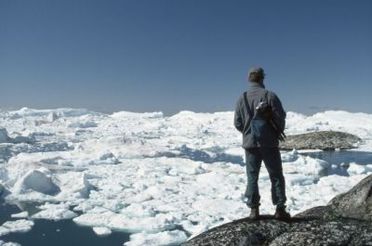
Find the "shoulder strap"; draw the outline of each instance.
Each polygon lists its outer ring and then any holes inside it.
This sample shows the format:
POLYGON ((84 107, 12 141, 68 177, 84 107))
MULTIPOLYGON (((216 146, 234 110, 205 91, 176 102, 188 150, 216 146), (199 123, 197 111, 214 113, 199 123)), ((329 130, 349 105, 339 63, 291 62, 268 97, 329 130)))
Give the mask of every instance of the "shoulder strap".
POLYGON ((269 92, 267 89, 265 93, 265 98, 267 102, 268 104, 269 102, 268 96, 269 92))
POLYGON ((247 98, 247 92, 244 92, 243 97, 244 104, 249 116, 250 117, 246 117, 244 126, 243 131, 243 133, 246 132, 247 128, 248 128, 250 123, 249 120, 250 119, 251 121, 253 117, 252 112, 250 109, 249 104, 247 98))
POLYGON ((268 104, 268 95, 269 91, 267 90, 265 90, 265 94, 264 92, 263 96, 261 96, 260 102, 264 101, 265 99, 268 104))

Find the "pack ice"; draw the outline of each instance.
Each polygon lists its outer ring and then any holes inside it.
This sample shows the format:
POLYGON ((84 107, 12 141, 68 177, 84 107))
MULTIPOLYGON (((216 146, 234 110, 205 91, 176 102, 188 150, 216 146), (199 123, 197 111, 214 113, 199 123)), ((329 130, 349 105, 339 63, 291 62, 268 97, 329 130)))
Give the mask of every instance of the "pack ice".
MULTIPOLYGON (((17 220, 5 222, 0 228, 1 235, 15 231, 15 225, 22 231, 31 230, 34 218, 55 220, 70 219, 79 224, 91 227, 98 235, 106 235, 114 231, 131 232, 130 240, 123 245, 157 245, 178 244, 190 237, 219 224, 247 216, 249 211, 242 201, 246 179, 240 134, 233 127, 233 112, 199 113, 182 111, 172 116, 164 116, 161 112, 145 113, 121 112, 106 114, 80 109, 66 109, 38 110, 23 108, 16 111, 0 111, 0 192, 8 202, 31 202, 38 204, 36 212, 25 212, 13 216, 17 220)), ((339 171, 341 167, 325 161, 304 156, 295 151, 282 152, 288 199, 288 208, 293 214, 311 207, 325 204, 334 196, 349 189, 372 171, 372 163, 365 165, 353 163, 343 172, 339 171)), ((364 140, 358 151, 372 151, 372 114, 327 111, 310 116, 288 112, 286 135, 323 130, 336 130, 355 134, 364 140)), ((270 182, 266 169, 262 168, 259 184, 262 200, 262 213, 274 213, 270 199, 270 182)))

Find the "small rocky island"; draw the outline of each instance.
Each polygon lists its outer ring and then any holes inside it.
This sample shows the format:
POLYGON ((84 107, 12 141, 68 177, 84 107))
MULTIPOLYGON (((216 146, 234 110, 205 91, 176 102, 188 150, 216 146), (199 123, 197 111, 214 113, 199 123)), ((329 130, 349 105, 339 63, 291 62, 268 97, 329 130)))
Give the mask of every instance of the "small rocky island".
POLYGON ((280 143, 280 148, 283 150, 290 150, 295 149, 299 150, 304 149, 319 149, 324 150, 347 149, 356 148, 362 140, 358 137, 352 134, 336 131, 321 131, 317 132, 313 132, 302 134, 295 135, 291 135, 287 136, 286 141, 280 143))
POLYGON ((291 220, 287 222, 276 220, 271 216, 263 216, 258 220, 252 220, 245 218, 228 223, 217 227, 203 233, 182 244, 185 246, 221 246, 234 245, 238 246, 261 245, 277 246, 282 245, 291 245, 295 246, 308 245, 372 245, 372 175, 369 175, 349 191, 333 198, 327 206, 314 207, 294 216, 291 220))

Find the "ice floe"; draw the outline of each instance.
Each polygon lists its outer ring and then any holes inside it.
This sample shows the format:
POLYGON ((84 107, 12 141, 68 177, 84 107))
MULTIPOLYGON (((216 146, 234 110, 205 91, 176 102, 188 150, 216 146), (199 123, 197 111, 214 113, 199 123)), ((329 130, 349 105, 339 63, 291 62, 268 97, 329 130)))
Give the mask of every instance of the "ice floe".
POLYGON ((27 218, 29 215, 27 211, 24 211, 14 214, 11 215, 11 218, 27 218))
POLYGON ((56 220, 71 219, 77 216, 77 214, 70 210, 69 209, 69 205, 64 203, 56 204, 45 203, 45 204, 39 206, 38 209, 40 209, 40 211, 32 215, 32 218, 37 219, 45 219, 56 220))
POLYGON ((94 227, 92 228, 93 230, 97 235, 102 236, 110 235, 112 232, 109 228, 105 227, 94 227))
POLYGON ((0 226, 0 236, 2 236, 10 233, 19 232, 26 232, 30 230, 34 224, 34 222, 30 220, 20 219, 21 220, 9 221, 8 221, 4 223, 0 226))
POLYGON ((0 246, 20 246, 20 244, 13 242, 5 242, 1 240, 0 241, 0 246))
POLYGON ((179 244, 183 242, 187 239, 185 232, 178 230, 174 230, 170 231, 167 231, 150 234, 146 233, 140 233, 132 234, 130 237, 130 242, 124 243, 124 246, 130 246, 145 245, 149 246, 164 245, 175 245, 179 244))

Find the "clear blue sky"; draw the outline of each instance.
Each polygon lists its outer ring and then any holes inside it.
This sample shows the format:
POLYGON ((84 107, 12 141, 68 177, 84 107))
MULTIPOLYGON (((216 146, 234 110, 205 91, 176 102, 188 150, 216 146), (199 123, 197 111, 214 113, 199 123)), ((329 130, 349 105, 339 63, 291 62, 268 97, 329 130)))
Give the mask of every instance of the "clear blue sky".
POLYGON ((301 112, 307 114, 328 109, 339 109, 372 113, 372 1, 366 0, 265 1, 169 0, 100 0, 23 1, 15 0, 0 0, 0 108, 18 108, 24 106, 37 108, 80 107, 106 112, 122 110, 135 111, 162 111, 168 115, 183 110, 206 112, 232 110, 238 97, 247 87, 246 77, 247 71, 252 65, 262 65, 267 73, 266 86, 278 94, 286 110, 301 112))

